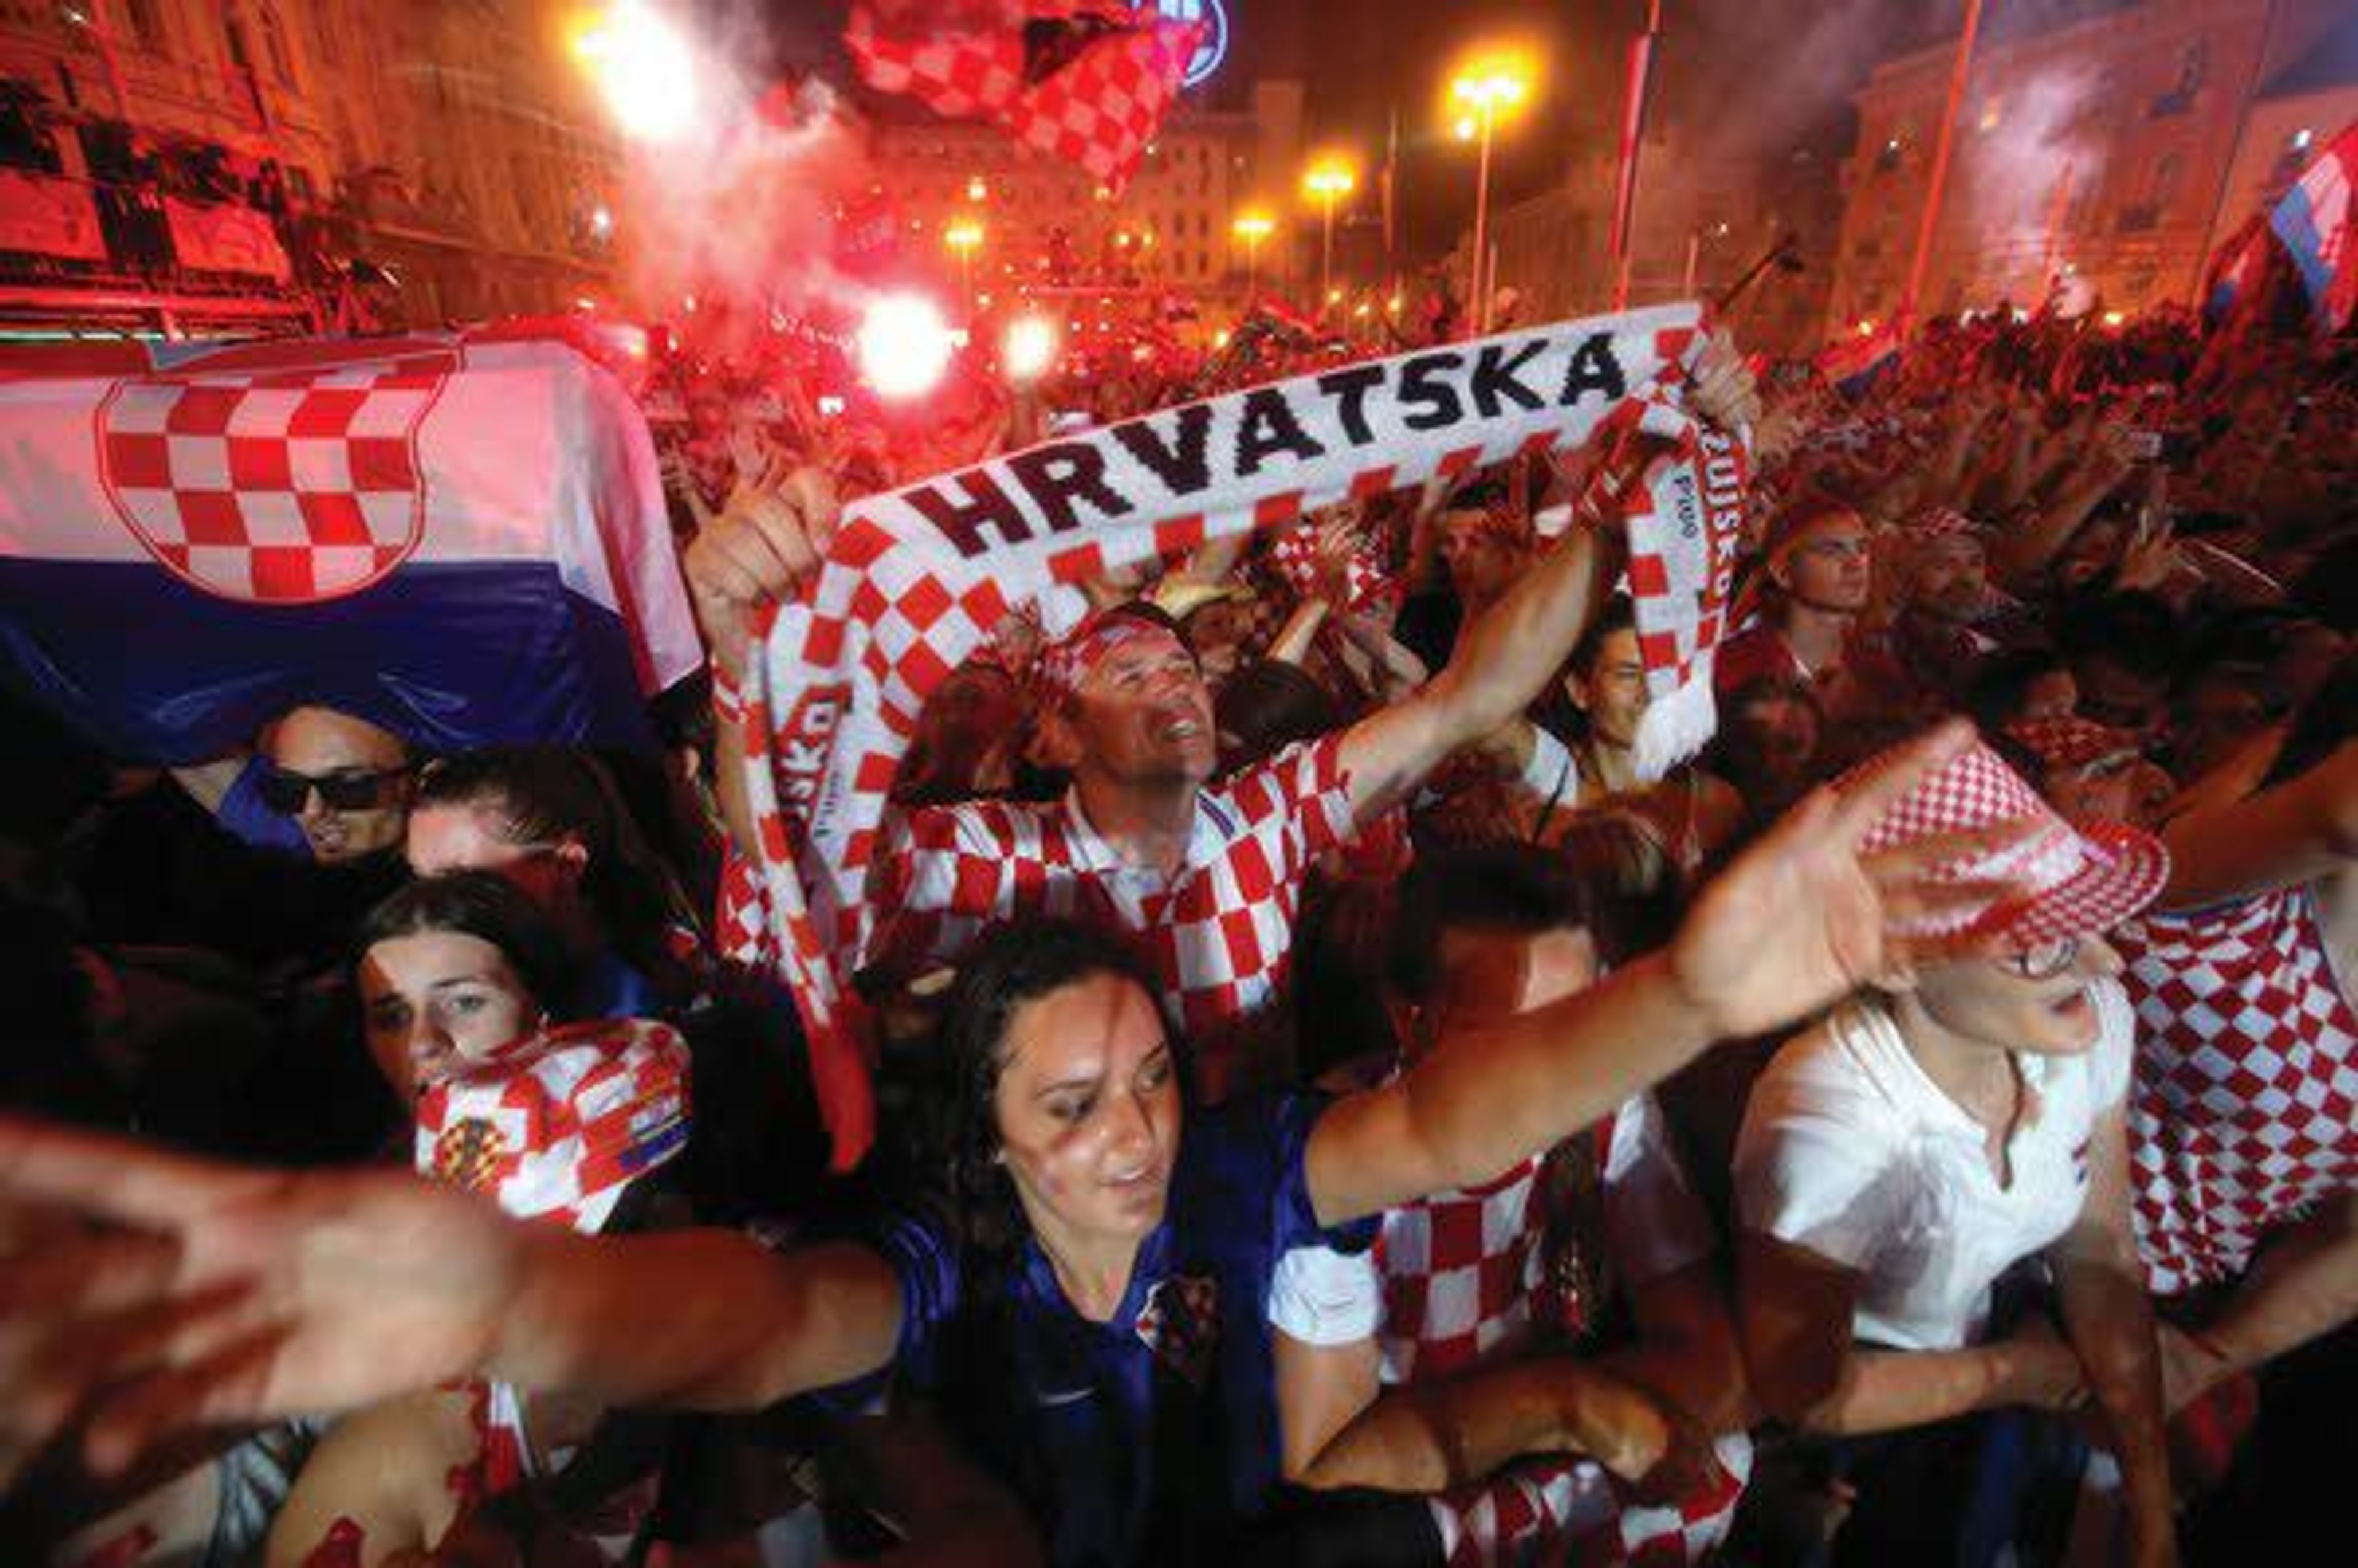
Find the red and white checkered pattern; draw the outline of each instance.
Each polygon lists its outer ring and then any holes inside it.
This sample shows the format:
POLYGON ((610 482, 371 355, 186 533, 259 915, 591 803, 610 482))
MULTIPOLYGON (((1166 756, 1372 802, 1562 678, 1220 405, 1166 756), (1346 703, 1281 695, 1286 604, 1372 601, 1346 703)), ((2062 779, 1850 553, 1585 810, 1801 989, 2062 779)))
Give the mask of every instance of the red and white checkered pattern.
MULTIPOLYGON (((1006 457, 859 503, 842 523, 814 585, 761 626, 744 678, 745 791, 759 835, 757 872, 732 875, 719 928, 739 936, 758 922, 768 938, 730 951, 740 960, 774 964, 802 1006, 817 1090, 841 1167, 861 1159, 873 1134, 873 1104, 860 1023, 845 979, 891 901, 871 885, 892 777, 927 693, 989 640, 1012 608, 1138 561, 1182 555, 1215 536, 1277 526, 1345 497, 1364 498, 1588 438, 1619 404, 1598 399, 1527 409, 1509 401, 1487 414, 1467 408, 1448 427, 1402 426, 1374 449, 1355 441, 1314 375, 1209 400, 1214 421, 1238 421, 1249 398, 1282 397, 1318 452, 1177 492, 1100 430, 1068 438, 1093 447, 1124 485, 1124 510, 1101 515, 1091 503, 1053 525, 1029 514, 1016 539, 977 537, 978 553, 962 555, 911 496, 990 492, 1014 500, 1024 490, 1006 457)), ((1694 308, 1667 308, 1517 331, 1488 346, 1491 354, 1520 348, 1538 382, 1553 384, 1607 345, 1627 385, 1641 390, 1678 373, 1698 346, 1694 308)), ((1239 978, 1180 981, 1182 995, 1247 983, 1239 978)), ((1218 920, 1245 950, 1237 918, 1178 916, 1218 920)), ((1383 362, 1388 380, 1403 373, 1405 354, 1383 362)))
POLYGON ((1873 854, 1942 835, 2026 820, 2037 821, 2038 830, 2025 840, 1990 854, 1964 857, 1934 869, 1933 879, 1942 882, 1995 880, 2012 882, 2025 892, 1990 903, 1925 916, 1913 924, 1914 934, 2002 934, 2006 941, 2024 946, 2104 932, 2147 905, 2169 880, 2169 858, 2159 841, 2136 829, 2107 823, 2075 831, 1992 749, 1978 741, 1893 804, 1860 841, 1863 853, 1873 854))
POLYGON ((1498 1568, 1499 1564, 1562 1563, 1588 1568, 1678 1568, 1712 1560, 1727 1538, 1749 1476, 1753 1450, 1747 1435, 1735 1433, 1716 1440, 1719 1472, 1693 1493, 1667 1505, 1640 1503, 1628 1487, 1593 1460, 1569 1457, 1531 1458, 1516 1463, 1486 1484, 1427 1499, 1450 1568, 1498 1568))
POLYGON ((2150 1290, 2166 1295, 2242 1276, 2266 1235, 2358 1183, 2358 1015, 2331 968, 2312 896, 2291 889, 2193 914, 2147 916, 2122 927, 2112 938, 2128 962, 2123 979, 2138 1012, 2139 1040, 2129 1125, 2138 1239, 2150 1290))
POLYGON ((268 602, 306 602, 353 593, 383 578, 417 547, 427 503, 416 438, 458 360, 447 352, 377 363, 211 379, 162 375, 120 380, 99 407, 100 476, 118 514, 159 562, 192 586, 227 598, 268 602))
POLYGON ((684 1038, 667 1025, 639 1020, 611 1020, 565 1026, 521 1040, 477 1066, 428 1087, 416 1102, 414 1160, 420 1173, 492 1197, 516 1217, 557 1219, 585 1233, 600 1229, 630 1182, 669 1161, 684 1147, 687 1134, 689 1053, 684 1038))
MULTIPOLYGON (((1321 527, 1315 520, 1306 517, 1278 531, 1268 546, 1268 560, 1297 599, 1309 600, 1327 586, 1323 579, 1326 561, 1320 547, 1321 527)), ((1369 610, 1400 596, 1401 588, 1385 568, 1381 540, 1370 530, 1357 536, 1343 562, 1345 603, 1335 608, 1352 611, 1369 610)))
POLYGON ((2049 776, 2139 753, 2136 735, 2073 714, 2045 717, 2019 721, 2007 727, 2005 736, 2035 759, 2049 776))
POLYGON ((1204 25, 1131 14, 1118 7, 1081 7, 1055 3, 985 8, 962 26, 932 26, 903 31, 880 25, 870 5, 854 5, 845 32, 845 44, 865 82, 881 92, 911 95, 945 117, 1001 119, 1023 145, 1079 166, 1098 180, 1118 189, 1126 183, 1179 92, 1186 69, 1202 42, 1204 25), (1119 24, 1084 44, 1072 59, 1037 81, 1026 81, 1025 20, 1063 17, 1078 9, 1098 10, 1103 21, 1119 24))
POLYGON ((879 92, 910 95, 946 118, 1001 116, 1014 105, 1024 88, 1024 52, 1019 7, 998 27, 928 28, 906 34, 881 28, 871 6, 855 4, 849 14, 843 40, 863 81, 879 92))
MULTIPOLYGON (((918 810, 895 822, 874 873, 881 918, 854 964, 903 979, 957 954, 988 925, 1017 914, 1045 913, 1093 921, 1137 940, 1171 1010, 1196 1048, 1199 1068, 1220 1074, 1258 1038, 1258 1022, 1283 991, 1302 881, 1317 859, 1349 838, 1353 817, 1340 762, 1340 735, 1291 749, 1202 793, 1185 865, 1167 881, 1123 863, 1066 799, 1049 804, 983 801, 918 810)), ((732 899, 758 905, 757 885, 732 866, 732 899)), ((730 914, 731 932, 741 935, 763 931, 758 911, 730 914)))
POLYGON ((1022 143, 1077 166, 1117 191, 1127 182, 1178 92, 1189 63, 1201 45, 1205 31, 1201 23, 1158 20, 1120 30, 1088 43, 1073 61, 1022 93, 1009 114, 1009 124, 1022 143))

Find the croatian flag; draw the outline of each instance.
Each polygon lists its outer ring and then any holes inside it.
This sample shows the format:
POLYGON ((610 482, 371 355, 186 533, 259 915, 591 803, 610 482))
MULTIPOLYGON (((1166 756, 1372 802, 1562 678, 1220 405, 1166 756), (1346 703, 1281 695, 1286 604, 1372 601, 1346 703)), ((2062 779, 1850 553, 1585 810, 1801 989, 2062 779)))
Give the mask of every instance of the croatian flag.
POLYGON ((0 359, 0 676, 57 710, 117 757, 180 764, 228 753, 284 709, 310 701, 357 713, 434 751, 514 741, 634 745, 651 740, 644 700, 697 669, 702 655, 670 536, 654 449, 643 418, 615 379, 568 346, 491 330, 479 333, 213 346, 84 344, 0 359))
POLYGON ((2353 177, 2358 177, 2358 122, 2343 129, 2302 175, 2271 213, 2271 227, 2292 258, 2314 311, 2326 331, 2332 332, 2350 321, 2358 300, 2358 267, 2353 266, 2349 252, 2353 220, 2352 199, 2353 177))
POLYGON ((1827 348, 1818 356, 1818 369, 1843 396, 1855 401, 1864 397, 1886 371, 1896 362, 1899 352, 1899 336, 1896 324, 1887 322, 1866 334, 1845 337, 1827 348))

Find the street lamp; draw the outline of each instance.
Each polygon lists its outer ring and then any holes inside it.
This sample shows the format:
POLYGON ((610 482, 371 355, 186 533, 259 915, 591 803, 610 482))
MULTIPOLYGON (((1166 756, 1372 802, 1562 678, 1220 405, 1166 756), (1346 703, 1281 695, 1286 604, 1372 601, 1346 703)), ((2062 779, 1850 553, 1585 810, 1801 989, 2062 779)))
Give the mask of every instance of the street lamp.
POLYGON ((1531 95, 1533 70, 1529 57, 1518 51, 1498 50, 1475 57, 1449 81, 1449 96, 1456 114, 1454 129, 1460 139, 1478 142, 1476 201, 1469 270, 1469 293, 1477 335, 1487 331, 1489 323, 1489 290, 1485 286, 1487 191, 1493 137, 1498 119, 1523 106, 1531 95))
POLYGON ((944 243, 957 255, 960 265, 963 296, 966 311, 970 316, 973 310, 972 257, 985 237, 981 223, 961 218, 951 222, 944 230, 944 243))
POLYGON ((1349 164, 1337 157, 1327 156, 1314 163, 1304 175, 1303 189, 1320 202, 1322 211, 1322 262, 1320 287, 1322 295, 1331 288, 1332 242, 1336 201, 1356 189, 1356 174, 1349 164))
POLYGON ((677 143, 693 128, 698 114, 697 62, 692 46, 679 29, 640 0, 622 0, 578 26, 572 39, 573 52, 599 92, 618 128, 629 138, 653 143, 677 143))
POLYGON ((1249 300, 1255 290, 1257 276, 1257 255, 1259 243, 1274 232, 1274 220, 1265 213, 1255 211, 1240 214, 1232 222, 1232 234, 1245 244, 1248 272, 1246 296, 1249 300))

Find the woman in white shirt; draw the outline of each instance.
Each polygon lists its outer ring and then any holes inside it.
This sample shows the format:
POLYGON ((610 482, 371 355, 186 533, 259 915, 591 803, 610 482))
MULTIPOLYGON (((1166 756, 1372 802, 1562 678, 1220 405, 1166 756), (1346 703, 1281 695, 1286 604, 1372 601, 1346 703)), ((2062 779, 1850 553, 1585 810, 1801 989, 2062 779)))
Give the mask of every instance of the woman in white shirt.
POLYGON ((1752 1092, 1734 1173, 1743 1232, 1739 1323, 1757 1397, 1772 1416, 1835 1439, 1837 1467, 1854 1467, 1858 1503, 1835 1541, 1835 1561, 1985 1561, 2007 1547, 2015 1519, 1991 1520, 1990 1476, 1977 1474, 1985 1433, 1969 1419, 2010 1407, 2067 1411, 2093 1396, 2123 1472, 2133 1562, 2175 1561, 2153 1329, 2131 1231, 2124 1117, 2135 1026, 2104 931, 2148 903, 2167 878, 2168 857, 2155 839, 2125 826, 2069 827, 1990 750, 1977 746, 1919 785, 1874 831, 1886 846, 2017 818, 2035 824, 2010 849, 1948 874, 2014 884, 1969 917, 1967 929, 1994 938, 1997 956, 1951 961, 1867 988, 1783 1049, 1752 1092), (1993 1334, 1994 1285, 2018 1264, 2041 1256, 2053 1271, 2066 1336, 2034 1314, 2009 1333, 1993 1334))

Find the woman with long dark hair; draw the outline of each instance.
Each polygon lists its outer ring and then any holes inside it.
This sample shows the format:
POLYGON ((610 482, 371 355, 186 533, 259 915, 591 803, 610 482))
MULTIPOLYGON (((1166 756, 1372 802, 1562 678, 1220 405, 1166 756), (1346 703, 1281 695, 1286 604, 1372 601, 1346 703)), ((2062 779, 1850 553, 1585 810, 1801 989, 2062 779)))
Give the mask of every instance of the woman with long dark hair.
POLYGON ((1805 1014, 1871 976, 1958 950, 1959 938, 1923 934, 1922 922, 1989 888, 1932 882, 1928 870, 2009 838, 1994 829, 1865 856, 1859 839, 1891 800, 1965 743, 1962 729, 1931 737, 1838 795, 1817 796, 1710 884, 1671 946, 1547 1008, 1482 1024, 1389 1084, 1328 1104, 1301 1095, 1247 1099, 1188 1119, 1175 1044, 1124 952, 1057 924, 1012 928, 987 940, 962 968, 945 1056, 959 1086, 943 1204, 861 1240, 776 1253, 735 1232, 693 1231, 604 1238, 519 1225, 455 1194, 388 1173, 288 1174, 221 1167, 51 1128, 0 1121, 0 1202, 111 1222, 24 1258, 6 1227, 7 1268, 41 1275, 0 1304, 0 1334, 25 1353, 0 1365, 5 1464, 77 1422, 87 1457, 112 1465, 195 1423, 340 1407, 471 1373, 621 1404, 752 1410, 893 1366, 980 1441, 1010 1444, 981 1452, 1036 1511, 1055 1561, 1206 1560, 1260 1509, 1277 1477, 1280 1448, 1264 1306, 1277 1258, 1422 1194, 1474 1184, 1583 1127, 1723 1037, 1758 1033, 1805 1014))

